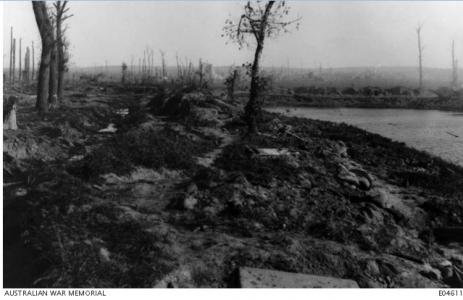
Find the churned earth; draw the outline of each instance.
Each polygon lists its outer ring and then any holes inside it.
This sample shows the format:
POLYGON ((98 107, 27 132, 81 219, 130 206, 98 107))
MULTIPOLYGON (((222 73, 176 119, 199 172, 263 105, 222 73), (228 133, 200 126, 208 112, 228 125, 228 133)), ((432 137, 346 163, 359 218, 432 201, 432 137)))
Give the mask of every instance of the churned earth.
POLYGON ((68 89, 65 101, 45 117, 34 113, 34 98, 23 93, 18 110, 19 131, 4 130, 4 287, 239 287, 238 271, 242 266, 352 279, 361 287, 462 287, 463 251, 461 230, 463 223, 463 168, 377 135, 346 125, 263 113, 259 135, 246 136, 239 101, 226 100, 209 91, 173 86, 161 86, 144 89, 107 85, 68 89))

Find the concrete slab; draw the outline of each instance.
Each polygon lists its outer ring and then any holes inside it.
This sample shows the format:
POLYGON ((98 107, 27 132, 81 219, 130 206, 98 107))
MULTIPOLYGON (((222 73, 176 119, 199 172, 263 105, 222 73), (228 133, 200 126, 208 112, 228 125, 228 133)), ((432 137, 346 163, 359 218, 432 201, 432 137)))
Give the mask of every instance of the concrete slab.
POLYGON ((290 154, 290 152, 286 149, 267 148, 260 148, 258 149, 259 155, 264 156, 286 156, 290 154))
POLYGON ((321 276, 298 273, 292 273, 273 270, 244 267, 240 269, 240 282, 241 288, 359 288, 358 284, 352 280, 321 276))

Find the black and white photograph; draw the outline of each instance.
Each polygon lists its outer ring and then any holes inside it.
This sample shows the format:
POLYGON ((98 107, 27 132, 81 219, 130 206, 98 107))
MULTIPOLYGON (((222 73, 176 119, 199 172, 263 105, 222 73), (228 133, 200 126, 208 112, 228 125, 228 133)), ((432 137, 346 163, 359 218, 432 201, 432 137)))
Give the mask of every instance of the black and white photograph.
POLYGON ((3 288, 49 292, 58 289, 96 293, 83 296, 104 296, 118 289, 306 289, 435 289, 433 296, 463 296, 463 82, 463 1, 294 1, 268 0, 236 1, 2 1, 3 73, 3 288))

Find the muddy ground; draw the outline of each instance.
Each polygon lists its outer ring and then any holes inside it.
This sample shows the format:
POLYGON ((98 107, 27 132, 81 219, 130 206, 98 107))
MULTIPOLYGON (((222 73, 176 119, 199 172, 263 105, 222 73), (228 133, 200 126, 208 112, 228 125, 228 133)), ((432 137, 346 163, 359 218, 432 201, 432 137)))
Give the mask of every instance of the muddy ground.
POLYGON ((210 92, 177 87, 124 88, 114 85, 69 89, 62 105, 43 117, 34 112, 35 98, 24 92, 18 110, 19 131, 4 130, 4 287, 238 287, 238 268, 253 267, 353 279, 362 287, 463 287, 463 248, 460 233, 463 222, 463 168, 385 138, 350 126, 264 113, 258 136, 246 136, 239 103, 228 101, 210 92))
POLYGON ((330 95, 326 96, 315 95, 311 95, 303 93, 292 93, 288 94, 272 95, 267 103, 268 106, 284 106, 301 107, 334 108, 374 108, 379 109, 383 108, 398 109, 414 109, 433 110, 454 111, 463 112, 463 97, 457 95, 450 97, 438 97, 437 95, 419 96, 364 96, 346 95, 342 96, 338 95, 330 95))

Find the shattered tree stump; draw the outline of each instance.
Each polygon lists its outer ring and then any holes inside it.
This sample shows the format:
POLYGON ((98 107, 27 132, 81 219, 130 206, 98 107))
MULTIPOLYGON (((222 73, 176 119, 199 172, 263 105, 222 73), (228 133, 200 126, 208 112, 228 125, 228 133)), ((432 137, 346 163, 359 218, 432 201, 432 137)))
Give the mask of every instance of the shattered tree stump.
POLYGON ((274 270, 242 267, 239 272, 241 288, 359 288, 358 283, 352 280, 321 276, 298 273, 292 273, 274 270))
POLYGON ((11 96, 6 100, 4 96, 3 111, 3 129, 17 130, 18 128, 17 126, 16 113, 18 98, 14 96, 11 96))

